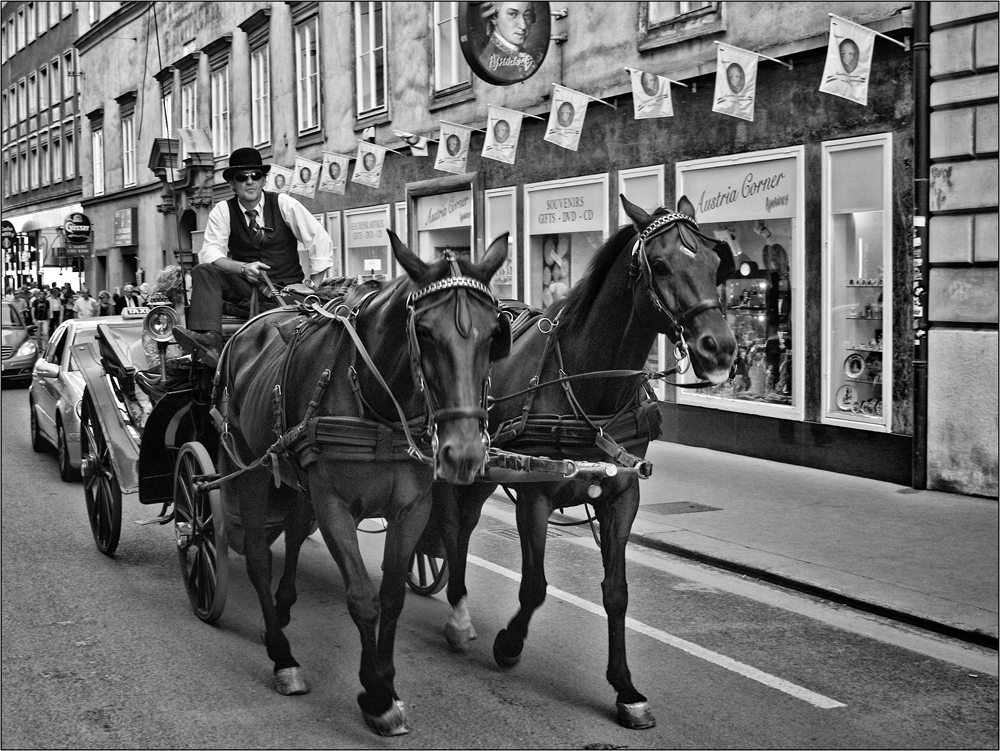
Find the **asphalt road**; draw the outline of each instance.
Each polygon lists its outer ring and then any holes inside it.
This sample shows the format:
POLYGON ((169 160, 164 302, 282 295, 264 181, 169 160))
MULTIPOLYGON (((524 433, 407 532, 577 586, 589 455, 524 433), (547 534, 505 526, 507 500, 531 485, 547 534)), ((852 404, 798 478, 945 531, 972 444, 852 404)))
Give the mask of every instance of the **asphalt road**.
MULTIPOLYGON (((86 518, 81 485, 60 482, 54 454, 34 454, 29 445, 26 391, 3 389, 2 411, 2 747, 17 748, 998 748, 996 653, 955 644, 641 548, 630 551, 629 659, 635 683, 650 699, 659 724, 648 731, 626 731, 614 722, 614 693, 605 681, 606 623, 601 615, 599 555, 586 529, 553 529, 547 557, 548 599, 535 618, 520 666, 504 672, 492 662, 492 637, 516 611, 518 550, 510 506, 492 501, 474 539, 469 581, 473 619, 480 636, 465 656, 448 651, 441 632, 448 610, 442 594, 429 598, 408 594, 397 641, 397 688, 406 702, 411 734, 397 739, 379 739, 364 726, 356 703, 359 644, 338 573, 318 535, 307 541, 300 564, 299 597, 287 634, 313 688, 301 697, 281 697, 272 690, 271 666, 259 638, 260 613, 241 558, 233 555, 227 609, 216 626, 205 625, 192 615, 179 574, 170 527, 134 525, 159 510, 126 501, 121 545, 113 560, 95 550, 86 518)), ((377 578, 382 536, 363 535, 366 561, 377 578)))

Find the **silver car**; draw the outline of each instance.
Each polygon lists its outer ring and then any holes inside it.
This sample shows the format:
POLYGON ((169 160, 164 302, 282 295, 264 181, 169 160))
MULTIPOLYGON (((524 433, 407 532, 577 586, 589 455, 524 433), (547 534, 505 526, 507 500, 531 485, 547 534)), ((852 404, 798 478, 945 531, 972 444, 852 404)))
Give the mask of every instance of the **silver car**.
POLYGON ((58 453, 60 477, 68 482, 80 480, 81 449, 80 440, 80 410, 85 384, 72 351, 73 346, 95 341, 98 324, 106 324, 131 346, 141 348, 143 316, 137 315, 133 317, 111 316, 70 319, 62 323, 53 334, 34 366, 29 394, 32 448, 37 452, 43 452, 55 447, 58 453))

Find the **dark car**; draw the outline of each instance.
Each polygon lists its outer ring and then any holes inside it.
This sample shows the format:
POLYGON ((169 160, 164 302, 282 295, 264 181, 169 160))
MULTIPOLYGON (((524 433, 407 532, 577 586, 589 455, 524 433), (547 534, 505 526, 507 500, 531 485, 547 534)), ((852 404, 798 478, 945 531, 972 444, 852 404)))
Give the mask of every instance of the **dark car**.
POLYGON ((37 327, 26 323, 14 305, 5 300, 2 304, 2 382, 15 381, 26 383, 31 380, 33 368, 38 355, 37 327))

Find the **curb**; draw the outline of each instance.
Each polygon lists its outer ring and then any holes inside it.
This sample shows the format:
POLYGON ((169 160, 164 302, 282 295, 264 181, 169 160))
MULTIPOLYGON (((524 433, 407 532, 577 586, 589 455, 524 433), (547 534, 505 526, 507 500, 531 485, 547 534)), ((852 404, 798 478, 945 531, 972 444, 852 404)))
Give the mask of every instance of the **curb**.
POLYGON ((966 629, 860 599, 829 589, 797 580, 763 569, 735 562, 648 537, 639 533, 631 532, 629 542, 701 563, 816 597, 861 611, 974 645, 998 651, 998 637, 975 630, 966 629))

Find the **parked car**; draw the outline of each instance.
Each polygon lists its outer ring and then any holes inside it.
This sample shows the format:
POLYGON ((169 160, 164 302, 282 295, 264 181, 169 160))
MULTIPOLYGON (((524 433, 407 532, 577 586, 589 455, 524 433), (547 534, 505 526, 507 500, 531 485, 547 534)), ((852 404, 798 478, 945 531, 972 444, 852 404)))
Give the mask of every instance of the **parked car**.
POLYGON ((143 361, 142 340, 143 319, 146 309, 130 309, 131 315, 122 315, 85 318, 73 318, 64 322, 56 329, 35 365, 29 392, 30 424, 32 448, 37 452, 43 452, 55 447, 58 452, 60 475, 63 480, 68 482, 80 479, 81 450, 80 439, 80 419, 81 405, 85 384, 74 357, 73 346, 95 341, 99 323, 107 325, 125 347, 136 351, 135 362, 143 361))
POLYGON ((16 308, 9 301, 3 300, 2 305, 2 372, 2 382, 19 381, 26 383, 32 378, 32 370, 38 356, 37 327, 26 323, 16 308))

